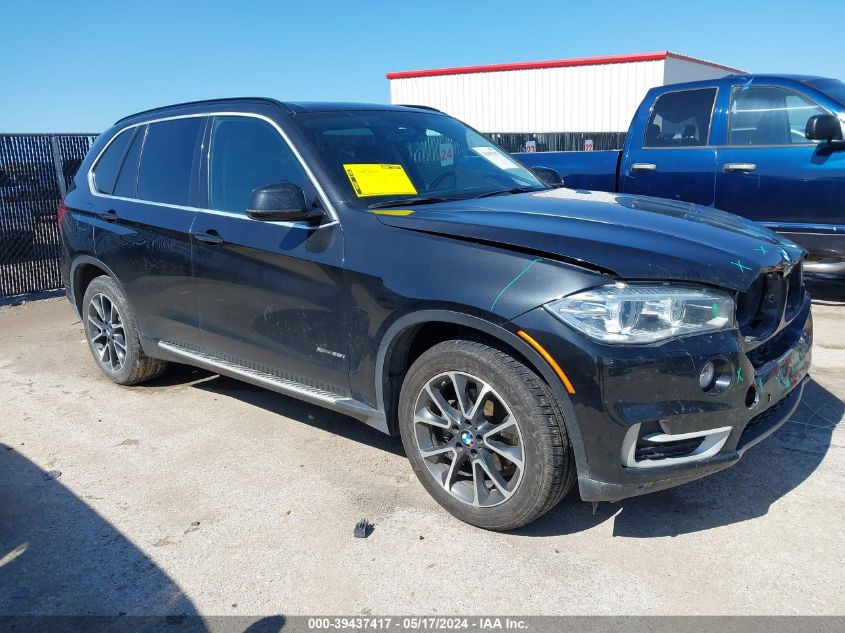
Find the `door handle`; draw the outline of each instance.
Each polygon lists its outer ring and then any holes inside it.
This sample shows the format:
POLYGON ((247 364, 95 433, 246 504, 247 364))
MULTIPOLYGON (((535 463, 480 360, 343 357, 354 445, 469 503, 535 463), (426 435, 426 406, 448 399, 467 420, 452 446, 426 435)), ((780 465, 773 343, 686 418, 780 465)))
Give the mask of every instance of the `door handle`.
POLYGON ((652 163, 633 163, 631 166, 632 171, 653 171, 657 168, 656 164, 652 163))
POLYGON ((116 221, 119 217, 115 209, 109 209, 109 210, 97 213, 98 217, 103 220, 107 222, 112 222, 116 221))
POLYGON ((723 167, 724 172, 751 172, 756 170, 756 164, 750 163, 726 163, 723 167))
POLYGON ((215 229, 209 229, 204 232, 192 232, 191 235, 198 240, 209 245, 214 245, 222 243, 224 240, 215 229))

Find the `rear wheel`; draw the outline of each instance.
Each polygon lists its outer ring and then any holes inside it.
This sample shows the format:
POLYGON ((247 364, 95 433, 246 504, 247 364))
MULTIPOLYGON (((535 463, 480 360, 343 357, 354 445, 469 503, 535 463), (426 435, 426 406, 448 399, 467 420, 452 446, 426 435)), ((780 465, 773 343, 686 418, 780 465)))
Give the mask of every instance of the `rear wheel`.
POLYGON ((93 279, 87 288, 83 299, 82 316, 87 340, 93 357, 103 373, 115 383, 126 385, 136 384, 153 378, 161 374, 167 366, 165 362, 145 355, 141 346, 137 323, 118 284, 110 277, 104 275, 93 279))
POLYGON ((405 450, 420 481, 440 504, 459 519, 484 528, 498 530, 513 529, 531 522, 556 505, 574 485, 575 468, 562 416, 555 400, 547 385, 529 368, 505 352, 476 341, 454 340, 438 344, 421 355, 408 371, 401 392, 399 414, 400 429, 405 450))

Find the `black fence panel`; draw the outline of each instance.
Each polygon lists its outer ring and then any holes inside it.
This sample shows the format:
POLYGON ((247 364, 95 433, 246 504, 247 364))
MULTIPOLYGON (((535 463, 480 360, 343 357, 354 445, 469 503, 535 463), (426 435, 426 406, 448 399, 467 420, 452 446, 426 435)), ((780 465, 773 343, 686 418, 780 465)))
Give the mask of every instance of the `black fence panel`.
POLYGON ((59 237, 56 217, 58 205, 96 135, 64 134, 0 134, 0 298, 56 289, 61 286, 59 263, 59 237))
POLYGON ((544 151, 583 151, 590 148, 596 151, 607 150, 622 150, 626 136, 626 132, 597 132, 593 133, 575 132, 568 133, 488 133, 483 135, 487 138, 509 152, 544 151))

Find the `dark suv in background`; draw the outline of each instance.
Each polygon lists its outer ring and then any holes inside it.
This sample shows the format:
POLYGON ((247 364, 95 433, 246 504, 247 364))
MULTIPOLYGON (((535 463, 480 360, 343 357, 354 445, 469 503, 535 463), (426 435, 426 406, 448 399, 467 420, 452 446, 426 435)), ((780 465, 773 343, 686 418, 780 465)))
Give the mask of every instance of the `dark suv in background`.
POLYGON ((230 99, 179 105, 140 113, 119 121, 95 142, 60 210, 67 296, 81 318, 93 357, 109 379, 127 386, 158 376, 169 361, 192 364, 349 414, 387 433, 399 434, 417 477, 438 502, 462 520, 490 529, 518 528, 550 509, 578 482, 582 499, 614 500, 679 484, 725 468, 787 420, 801 396, 810 362, 812 331, 810 301, 802 282, 802 248, 753 223, 712 209, 658 199, 551 187, 476 132, 444 114, 426 109, 372 105, 283 103, 266 99, 230 99))

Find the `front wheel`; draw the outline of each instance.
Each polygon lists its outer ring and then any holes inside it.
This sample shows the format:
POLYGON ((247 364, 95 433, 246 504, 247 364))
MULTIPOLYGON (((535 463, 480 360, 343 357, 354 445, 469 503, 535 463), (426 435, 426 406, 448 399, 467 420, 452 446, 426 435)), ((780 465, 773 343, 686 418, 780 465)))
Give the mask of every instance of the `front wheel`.
POLYGON ((420 356, 407 373, 400 396, 399 421, 404 447, 417 477, 432 496, 453 515, 468 523, 492 530, 514 529, 534 520, 556 505, 574 485, 575 468, 562 416, 552 393, 542 379, 522 363, 505 352, 480 342, 465 340, 453 340, 438 344, 420 356))

